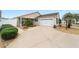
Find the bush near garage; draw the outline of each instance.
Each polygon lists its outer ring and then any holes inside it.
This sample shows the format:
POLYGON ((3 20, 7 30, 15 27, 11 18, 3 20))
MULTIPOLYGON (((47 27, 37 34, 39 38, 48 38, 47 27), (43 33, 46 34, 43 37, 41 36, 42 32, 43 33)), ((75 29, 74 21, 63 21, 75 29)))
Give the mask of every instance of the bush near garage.
POLYGON ((1 38, 4 40, 8 40, 12 39, 16 37, 18 33, 18 29, 11 25, 11 26, 4 25, 6 26, 2 27, 1 34, 1 38))
POLYGON ((29 19, 25 21, 25 25, 28 27, 32 27, 33 25, 33 21, 30 19, 29 19))

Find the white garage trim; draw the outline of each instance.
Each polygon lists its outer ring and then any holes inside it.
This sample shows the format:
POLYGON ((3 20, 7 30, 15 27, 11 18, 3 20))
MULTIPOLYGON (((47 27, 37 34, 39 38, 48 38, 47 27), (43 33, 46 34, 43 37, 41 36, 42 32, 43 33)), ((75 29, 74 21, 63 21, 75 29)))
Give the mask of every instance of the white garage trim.
POLYGON ((40 26, 52 26, 56 24, 56 20, 50 19, 39 19, 38 22, 40 26))

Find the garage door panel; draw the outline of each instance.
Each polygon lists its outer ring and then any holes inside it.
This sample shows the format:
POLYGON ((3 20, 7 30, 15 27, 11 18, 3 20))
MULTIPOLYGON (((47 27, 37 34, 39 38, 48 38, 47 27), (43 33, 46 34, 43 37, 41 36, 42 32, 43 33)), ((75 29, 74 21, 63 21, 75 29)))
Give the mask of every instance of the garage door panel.
POLYGON ((46 19, 42 19, 40 20, 39 21, 39 25, 44 26, 53 26, 54 24, 54 20, 49 20, 51 19, 47 20, 48 19, 44 20, 46 19))

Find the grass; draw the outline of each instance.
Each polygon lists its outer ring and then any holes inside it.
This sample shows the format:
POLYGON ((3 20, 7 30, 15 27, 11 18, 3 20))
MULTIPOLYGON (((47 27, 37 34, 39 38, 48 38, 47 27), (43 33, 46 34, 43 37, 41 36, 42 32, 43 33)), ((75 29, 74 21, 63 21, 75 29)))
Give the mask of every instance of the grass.
POLYGON ((14 39, 5 41, 0 38, 1 42, 0 40, 0 48, 6 48, 6 46, 8 46, 13 40, 14 39))
MULTIPOLYGON (((6 46, 8 46, 13 40, 7 40, 7 41, 2 40, 1 36, 0 36, 0 48, 6 48, 6 46)), ((0 34, 1 35, 1 34, 0 34)))
POLYGON ((70 28, 66 29, 63 25, 63 27, 57 27, 57 30, 60 31, 67 33, 79 35, 79 29, 74 28, 70 28))
MULTIPOLYGON (((16 39, 15 38, 10 40, 5 40, 7 41, 3 40, 0 36, 0 48, 6 48, 6 46, 7 46, 12 42, 16 39)), ((18 34, 16 38, 20 35, 18 34)))
POLYGON ((8 46, 12 41, 13 43, 13 38, 12 40, 4 41, 3 39, 2 44, 3 42, 3 48, 7 48, 5 47, 8 46))
MULTIPOLYGON (((0 48, 6 48, 6 46, 7 46, 12 42, 13 42, 14 39, 8 40, 7 41, 3 40, 2 39, 0 36, 0 48)), ((16 39, 18 37, 17 35, 16 39)))

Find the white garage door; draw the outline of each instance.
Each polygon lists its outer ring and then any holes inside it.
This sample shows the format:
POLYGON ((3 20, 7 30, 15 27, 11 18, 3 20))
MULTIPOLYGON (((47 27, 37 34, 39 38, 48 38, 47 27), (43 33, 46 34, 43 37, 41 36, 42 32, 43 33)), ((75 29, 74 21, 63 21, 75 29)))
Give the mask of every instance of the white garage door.
POLYGON ((39 25, 44 26, 53 26, 55 23, 55 21, 51 19, 46 20, 48 19, 44 20, 46 19, 42 19, 40 20, 39 21, 39 25))

